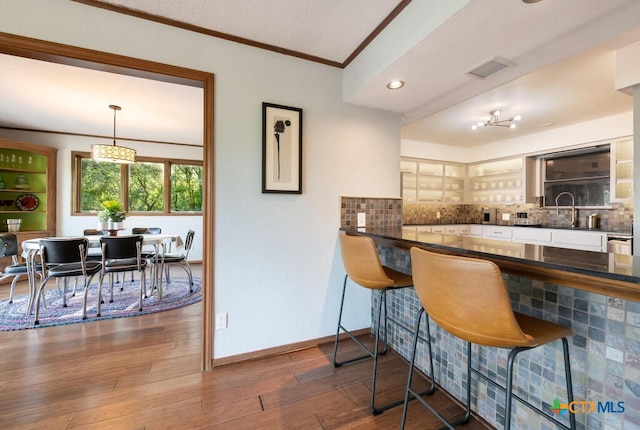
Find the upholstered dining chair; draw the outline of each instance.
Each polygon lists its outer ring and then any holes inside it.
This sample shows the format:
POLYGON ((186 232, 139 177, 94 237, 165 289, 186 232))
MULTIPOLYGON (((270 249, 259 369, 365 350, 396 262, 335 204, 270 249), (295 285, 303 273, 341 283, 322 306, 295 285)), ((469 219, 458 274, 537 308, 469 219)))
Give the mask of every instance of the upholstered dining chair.
POLYGON ((86 320, 86 308, 89 285, 94 276, 101 271, 102 263, 97 261, 87 261, 86 259, 89 242, 87 238, 83 237, 79 238, 55 238, 39 239, 42 276, 42 280, 36 295, 35 325, 39 324, 39 317, 40 305, 44 289, 49 280, 56 278, 64 280, 64 285, 61 292, 63 300, 66 305, 66 288, 68 278, 79 276, 83 277, 84 292, 82 318, 86 320))
POLYGON ((146 297, 146 279, 145 272, 147 264, 146 260, 142 258, 142 247, 143 239, 142 235, 130 235, 128 236, 107 236, 100 238, 102 254, 102 270, 100 277, 98 291, 98 305, 97 303, 98 316, 101 316, 102 292, 103 281, 105 276, 109 274, 110 298, 109 302, 113 302, 113 275, 119 273, 137 271, 140 275, 140 279, 138 309, 142 310, 143 297, 146 297))

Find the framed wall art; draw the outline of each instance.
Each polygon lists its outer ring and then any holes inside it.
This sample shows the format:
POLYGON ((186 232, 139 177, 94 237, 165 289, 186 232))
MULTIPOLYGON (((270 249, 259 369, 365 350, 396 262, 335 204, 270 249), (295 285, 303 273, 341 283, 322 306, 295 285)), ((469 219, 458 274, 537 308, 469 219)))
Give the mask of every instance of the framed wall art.
POLYGON ((262 188, 262 193, 283 193, 302 194, 302 109, 262 102, 263 117, 262 188))

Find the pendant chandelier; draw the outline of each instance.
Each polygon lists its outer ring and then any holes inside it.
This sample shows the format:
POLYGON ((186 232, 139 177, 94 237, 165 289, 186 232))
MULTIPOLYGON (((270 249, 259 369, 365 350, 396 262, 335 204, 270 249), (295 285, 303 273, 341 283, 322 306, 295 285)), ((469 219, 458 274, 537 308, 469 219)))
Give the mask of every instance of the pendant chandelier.
POLYGON ((116 145, 116 112, 122 109, 121 107, 116 105, 109 105, 109 108, 113 110, 113 145, 106 145, 98 144, 92 145, 92 158, 97 161, 101 161, 124 164, 130 164, 135 163, 135 159, 136 151, 133 149, 116 145))

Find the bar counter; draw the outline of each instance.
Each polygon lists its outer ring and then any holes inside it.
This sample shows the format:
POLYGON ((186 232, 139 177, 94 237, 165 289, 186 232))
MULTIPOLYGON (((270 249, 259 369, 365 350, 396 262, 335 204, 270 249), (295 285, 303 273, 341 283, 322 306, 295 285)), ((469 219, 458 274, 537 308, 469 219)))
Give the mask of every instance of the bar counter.
MULTIPOLYGON (((570 352, 575 400, 589 402, 624 402, 624 412, 609 411, 599 412, 587 411, 576 414, 579 429, 640 429, 640 257, 576 250, 471 237, 404 231, 400 228, 360 230, 342 227, 343 233, 369 236, 374 240, 383 264, 405 273, 411 273, 409 249, 414 246, 437 252, 483 258, 493 261, 501 268, 514 310, 571 327, 574 334, 570 340, 570 352)), ((561 345, 552 343, 519 355, 515 369, 516 393, 544 410, 551 410, 555 400, 566 401, 566 393, 562 383, 564 376, 561 345)), ((436 382, 452 396, 462 401, 466 376, 464 343, 431 323, 432 337, 437 339, 434 353, 436 382)), ((405 358, 410 356, 411 335, 420 303, 412 288, 388 293, 389 315, 401 323, 399 328, 392 324, 389 330, 389 346, 405 358)), ((473 378, 472 387, 472 409, 494 427, 501 428, 504 394, 473 378)), ((474 347, 474 351, 480 356, 481 370, 504 385, 506 349, 474 347)), ((515 401, 511 428, 524 429, 550 429, 556 426, 515 401)), ((426 346, 423 341, 418 347, 417 366, 423 370, 427 369, 426 346)), ((372 294, 372 316, 377 306, 378 294, 372 294)), ((568 413, 559 419, 568 424, 568 413)))
POLYGON ((496 263, 503 272, 548 282, 628 300, 640 301, 640 256, 604 253, 480 238, 476 237, 405 231, 401 228, 375 229, 356 229, 340 228, 344 233, 369 236, 378 245, 407 250, 414 246, 436 252, 485 258, 496 263))

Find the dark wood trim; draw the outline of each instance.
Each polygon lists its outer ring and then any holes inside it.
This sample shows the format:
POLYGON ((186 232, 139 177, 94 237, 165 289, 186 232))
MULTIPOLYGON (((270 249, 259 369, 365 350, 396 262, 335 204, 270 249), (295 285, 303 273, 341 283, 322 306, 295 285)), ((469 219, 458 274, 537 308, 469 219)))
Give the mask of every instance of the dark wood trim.
POLYGON ((388 26, 412 0, 401 0, 399 3, 391 12, 363 41, 343 62, 337 61, 315 56, 300 52, 221 32, 182 22, 117 5, 108 3, 98 0, 72 0, 72 1, 94 7, 99 8, 174 27, 254 47, 326 65, 339 68, 345 68, 388 26))
MULTIPOLYGON (((50 130, 31 129, 27 128, 9 127, 4 126, 0 128, 4 130, 11 130, 24 132, 28 132, 52 134, 67 136, 74 136, 113 140, 113 136, 87 134, 81 133, 75 133, 50 130)), ((181 143, 165 141, 160 141, 137 139, 122 137, 118 136, 117 141, 123 141, 147 143, 160 144, 166 144, 178 146, 193 147, 202 147, 202 144, 197 144, 181 143)))
POLYGON ((340 62, 319 57, 288 49, 233 35, 209 29, 179 21, 116 5, 102 2, 97 0, 71 0, 79 3, 107 10, 174 27, 213 37, 222 39, 278 53, 339 68, 343 66, 340 62))
POLYGON ((203 288, 202 313, 203 317, 201 369, 211 371, 213 362, 213 301, 215 286, 214 282, 213 251, 215 246, 214 235, 215 214, 214 209, 215 194, 214 177, 214 77, 212 73, 103 52, 0 32, 0 53, 86 68, 180 84, 203 88, 204 96, 203 164, 205 179, 203 186, 203 288))
MULTIPOLYGON (((240 354, 232 356, 215 359, 215 367, 254 360, 262 359, 312 348, 332 343, 335 341, 335 335, 331 335, 319 338, 280 346, 247 353, 240 354)), ((354 330, 350 332, 356 337, 371 334, 371 328, 363 328, 365 329, 354 330)), ((347 334, 343 333, 340 336, 340 340, 349 338, 347 334)))
POLYGON ((402 0, 380 24, 374 29, 372 33, 367 36, 363 41, 347 58, 341 65, 342 68, 346 68, 379 34, 399 15, 401 11, 408 6, 411 2, 411 0, 402 0))
POLYGON ((83 48, 51 42, 0 32, 0 53, 89 69, 155 80, 200 88, 203 88, 203 82, 210 73, 187 68, 119 55, 83 48))
POLYGON ((205 144, 203 150, 204 171, 203 196, 202 208, 205 215, 203 219, 203 233, 204 237, 203 250, 203 308, 202 321, 203 325, 202 332, 205 334, 203 338, 203 362, 204 370, 212 370, 213 366, 215 334, 214 328, 215 296, 214 280, 215 266, 215 217, 215 132, 214 75, 210 74, 204 81, 204 132, 203 141, 210 144, 205 144))

